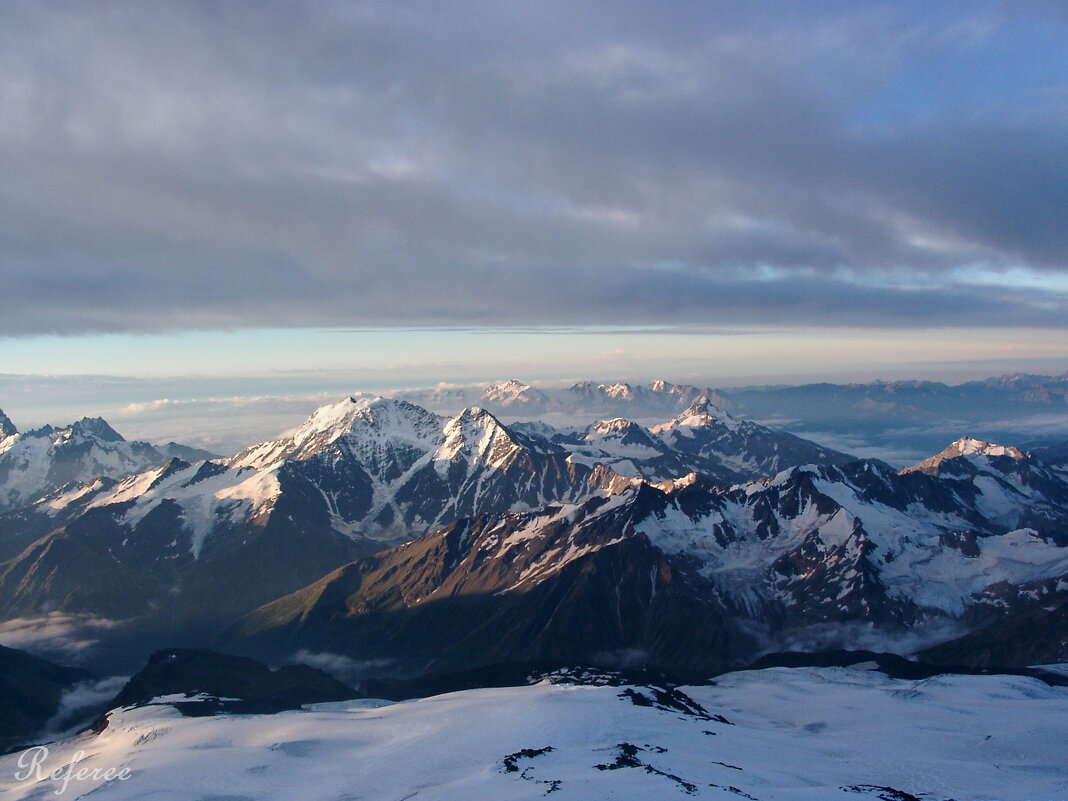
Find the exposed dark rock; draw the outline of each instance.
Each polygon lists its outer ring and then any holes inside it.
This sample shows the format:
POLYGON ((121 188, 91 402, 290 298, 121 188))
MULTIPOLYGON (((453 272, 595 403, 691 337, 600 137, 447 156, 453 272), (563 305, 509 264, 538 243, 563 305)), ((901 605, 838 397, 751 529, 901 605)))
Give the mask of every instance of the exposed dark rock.
POLYGON ((359 693, 321 670, 304 665, 286 665, 274 670, 252 659, 224 654, 204 649, 168 649, 153 653, 144 669, 131 678, 112 702, 112 707, 147 704, 157 697, 179 694, 190 696, 207 695, 206 699, 174 703, 184 713, 195 715, 214 714, 218 712, 262 713, 298 708, 305 704, 345 700, 356 697, 359 693))
POLYGON ((64 667, 19 650, 0 646, 0 753, 5 753, 30 741, 56 715, 63 693, 78 683, 92 679, 92 674, 78 668, 64 667))

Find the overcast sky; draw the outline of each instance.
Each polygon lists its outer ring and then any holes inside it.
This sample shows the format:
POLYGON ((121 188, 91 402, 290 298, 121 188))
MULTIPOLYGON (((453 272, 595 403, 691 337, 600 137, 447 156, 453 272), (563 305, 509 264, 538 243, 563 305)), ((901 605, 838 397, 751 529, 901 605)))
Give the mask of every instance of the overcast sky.
POLYGON ((1068 8, 1064 3, 572 2, 549 3, 161 2, 50 3, 37 1, 0 4, 1 332, 6 335, 322 325, 673 323, 899 325, 1064 325, 1068 276, 1068 8))
MULTIPOLYGON (((0 8, 0 351, 11 374, 13 354, 45 352, 74 373, 85 341, 39 337, 337 328, 602 326, 779 330, 786 344, 800 331, 930 331, 963 341, 965 329, 986 328, 1043 344, 1032 356, 1063 355, 1068 303, 1068 4, 1062 2, 482 2, 148 2, 62 3, 5 1, 0 8)), ((116 357, 139 349, 112 336, 116 357)), ((428 334, 421 349, 431 361, 437 338, 428 334)), ((160 354, 126 373, 160 366, 160 354)), ((210 346, 198 358, 210 369, 210 346)))

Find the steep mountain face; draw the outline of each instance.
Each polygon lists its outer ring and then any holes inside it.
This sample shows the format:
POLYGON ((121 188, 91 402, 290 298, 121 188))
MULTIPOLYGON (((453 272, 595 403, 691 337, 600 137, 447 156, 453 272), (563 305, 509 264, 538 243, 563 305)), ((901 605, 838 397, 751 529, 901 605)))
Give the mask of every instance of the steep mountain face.
POLYGON ((498 512, 516 508, 538 508, 550 502, 575 499, 622 481, 602 468, 571 464, 564 449, 542 439, 510 430, 484 409, 468 408, 450 420, 403 401, 374 398, 352 398, 318 410, 291 439, 257 446, 233 458, 230 469, 252 468, 264 474, 284 463, 311 485, 318 487, 336 527, 352 535, 387 543, 408 539, 459 517, 485 511, 498 512))
MULTIPOLYGON (((255 446, 229 459, 171 460, 125 476, 127 454, 158 460, 160 451, 125 441, 101 420, 6 437, 0 459, 8 486, 55 486, 37 502, 0 512, 0 619, 60 612, 139 620, 158 629, 217 625, 263 607, 241 624, 239 635, 249 648, 337 650, 362 659, 395 659, 409 672, 477 667, 497 661, 599 661, 608 665, 644 658, 677 671, 707 671, 753 656, 758 649, 807 642, 851 646, 850 633, 863 628, 877 638, 955 636, 986 626, 1056 627, 1038 612, 1068 578, 1068 475, 1019 450, 966 437, 901 475, 881 462, 860 462, 801 439, 730 417, 703 395, 666 422, 647 428, 623 418, 609 418, 577 432, 563 433, 543 425, 507 426, 478 406, 448 418, 401 400, 356 396, 322 407, 290 436, 255 446), (71 474, 111 468, 84 483, 71 482, 71 474)), ((620 386, 585 389, 630 403, 644 392, 678 402, 691 391, 663 385, 654 390, 620 386)), ((524 384, 498 387, 501 397, 527 394, 524 384)))
POLYGON ((1040 463, 966 449, 943 460, 939 476, 915 470, 900 474, 878 462, 792 468, 769 479, 728 487, 697 478, 632 486, 616 497, 547 508, 543 512, 469 518, 407 545, 341 569, 316 584, 254 612, 232 633, 250 647, 281 653, 303 647, 342 652, 362 658, 397 659, 409 670, 473 667, 483 661, 591 660, 595 654, 637 652, 653 663, 674 670, 706 670, 754 654, 758 645, 740 631, 754 632, 765 647, 813 640, 825 646, 848 646, 858 627, 889 642, 908 635, 923 638, 1002 620, 1012 604, 1033 615, 1036 603, 1068 587, 1068 485, 1040 463), (1049 584, 1044 592, 1031 586, 1037 580, 1049 584))
POLYGON ((58 711, 63 693, 78 683, 92 679, 92 675, 81 669, 64 667, 16 649, 0 646, 0 753, 7 753, 10 749, 31 742, 33 738, 58 711))
POLYGON ((583 430, 572 432, 541 431, 541 436, 548 436, 552 442, 567 449, 572 462, 590 465, 603 464, 620 474, 658 480, 682 476, 695 471, 703 471, 709 466, 686 457, 670 448, 658 437, 642 426, 621 417, 599 421, 583 430))
POLYGON ((65 428, 46 426, 21 434, 0 411, 0 514, 31 505, 62 488, 102 480, 116 479, 160 467, 176 457, 188 460, 202 460, 215 457, 208 452, 171 442, 159 447, 140 441, 127 441, 102 418, 85 418, 65 428))
POLYGON ((300 478, 284 468, 273 476, 240 476, 236 484, 226 485, 225 471, 210 461, 196 467, 174 460, 165 467, 118 482, 97 480, 84 494, 71 493, 42 503, 41 517, 52 515, 53 528, 0 566, 0 615, 8 618, 58 612, 87 614, 120 620, 136 617, 174 625, 190 625, 236 614, 312 580, 338 565, 368 552, 366 546, 333 530, 325 513, 302 503, 300 478))
POLYGON ((167 460, 164 455, 145 442, 127 442, 101 418, 85 418, 62 430, 49 426, 23 433, 12 432, 0 441, 0 509, 26 505, 67 484, 91 481, 100 477, 115 478, 156 467, 167 460))
POLYGON ((1 409, 0 412, 0 443, 2 443, 5 439, 18 433, 16 426, 12 422, 4 413, 1 409))
POLYGON ((923 652, 925 658, 966 665, 1023 667, 1068 662, 1068 573, 1056 577, 1027 582, 1018 585, 1008 584, 993 585, 985 589, 979 598, 980 604, 972 612, 973 629, 962 636, 937 645, 923 652))
POLYGON ((680 673, 694 674, 731 663, 737 654, 751 650, 752 642, 732 623, 713 586, 683 561, 670 558, 630 527, 629 519, 655 489, 633 488, 617 498, 593 498, 582 504, 550 507, 543 512, 467 518, 425 537, 342 568, 312 586, 257 610, 224 636, 224 640, 279 657, 301 648, 387 660, 391 676, 446 671, 504 663, 621 665, 631 661, 651 661, 680 673))
POLYGON ((549 443, 509 431, 484 410, 470 408, 450 421, 406 402, 374 398, 349 398, 319 409, 291 437, 257 446, 226 460, 210 460, 193 465, 174 458, 164 466, 118 480, 102 479, 55 492, 12 523, 34 534, 7 537, 0 569, 0 614, 10 617, 57 610, 125 618, 135 614, 192 620, 239 614, 317 579, 339 565, 478 511, 497 513, 578 498, 624 486, 627 481, 600 467, 569 464, 566 452, 549 443))
POLYGON ((878 462, 857 462, 842 466, 793 468, 771 479, 712 493, 696 484, 674 490, 663 517, 647 521, 654 545, 692 556, 738 607, 783 627, 849 620, 906 628, 941 618, 958 619, 979 602, 985 589, 1003 582, 1011 585, 1068 572, 1068 486, 1039 464, 1027 464, 1022 473, 1002 472, 1000 462, 978 455, 962 458, 953 476, 933 477, 916 471, 899 475, 878 462))
POLYGON ((923 473, 937 477, 973 504, 977 515, 989 525, 1005 527, 1029 528, 1060 545, 1068 545, 1068 532, 1064 510, 1068 502, 1064 472, 1014 448, 991 444, 967 437, 954 443, 938 455, 902 471, 902 477, 923 473))

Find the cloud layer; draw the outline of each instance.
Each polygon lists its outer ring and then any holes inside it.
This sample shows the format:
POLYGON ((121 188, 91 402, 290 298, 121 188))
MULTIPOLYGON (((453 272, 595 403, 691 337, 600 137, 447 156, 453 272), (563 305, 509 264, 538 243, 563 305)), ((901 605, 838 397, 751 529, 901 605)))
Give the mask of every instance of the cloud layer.
POLYGON ((752 3, 286 3, 255 2, 62 4, 15 2, 0 5, 0 335, 258 326, 598 324, 1064 325, 1068 296, 1068 19, 1064 4, 752 3))

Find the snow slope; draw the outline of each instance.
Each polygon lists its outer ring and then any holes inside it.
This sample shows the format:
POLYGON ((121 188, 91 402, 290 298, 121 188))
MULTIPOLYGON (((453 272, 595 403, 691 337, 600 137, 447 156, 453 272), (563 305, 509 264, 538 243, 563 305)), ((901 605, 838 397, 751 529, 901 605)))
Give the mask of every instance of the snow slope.
POLYGON ((157 466, 166 461, 165 455, 146 442, 127 442, 101 418, 85 418, 64 428, 45 427, 24 433, 17 433, 9 426, 9 436, 0 436, 0 507, 15 507, 33 502, 66 484, 90 482, 100 477, 117 478, 157 466))
MULTIPOLYGON (((128 780, 71 780, 60 797, 105 799, 195 799, 335 801, 342 799, 536 799, 662 799, 685 798, 819 801, 877 799, 1060 799, 1068 795, 1068 775, 1062 746, 1068 734, 1068 691, 1028 678, 997 676, 950 676, 904 682, 860 669, 777 669, 722 675, 714 686, 681 688, 705 713, 637 705, 625 693, 652 702, 652 689, 542 683, 526 687, 474 690, 397 703, 368 700, 316 705, 308 710, 265 716, 182 717, 166 704, 116 711, 102 735, 85 734, 50 746, 41 773, 63 768, 82 752, 75 769, 129 769, 128 780)), ((0 758, 0 795, 10 799, 53 798, 63 778, 20 781, 19 753, 0 758)))

